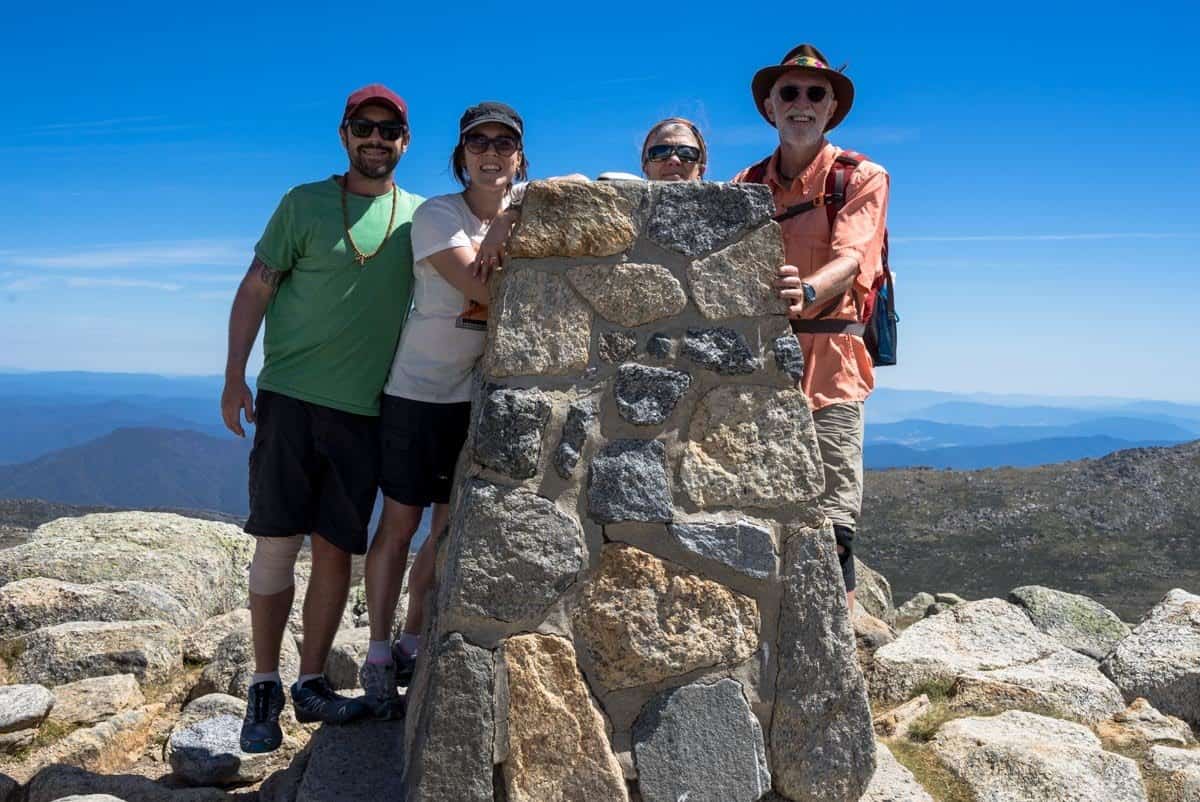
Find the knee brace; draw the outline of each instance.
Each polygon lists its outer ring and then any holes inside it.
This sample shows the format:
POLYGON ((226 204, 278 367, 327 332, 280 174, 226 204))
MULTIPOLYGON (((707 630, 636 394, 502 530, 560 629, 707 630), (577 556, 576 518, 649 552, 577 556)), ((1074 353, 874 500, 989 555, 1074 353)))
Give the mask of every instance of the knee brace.
POLYGON ((834 525, 835 540, 840 549, 838 556, 847 593, 856 588, 856 578, 853 554, 853 546, 854 530, 847 526, 839 524, 834 525))
POLYGON ((256 537, 256 547, 249 571, 249 591, 257 595, 271 595, 282 592, 294 584, 294 566, 299 552, 303 544, 304 535, 295 535, 286 537, 256 537))

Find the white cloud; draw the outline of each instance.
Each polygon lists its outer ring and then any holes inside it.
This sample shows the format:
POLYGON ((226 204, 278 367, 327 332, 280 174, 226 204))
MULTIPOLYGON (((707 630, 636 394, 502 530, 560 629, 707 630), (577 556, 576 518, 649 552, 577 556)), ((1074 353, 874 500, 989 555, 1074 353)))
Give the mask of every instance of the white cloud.
POLYGON ((74 277, 66 279, 66 286, 73 288, 99 288, 103 287, 152 289, 173 292, 182 289, 182 285, 175 283, 133 279, 111 278, 74 277))
POLYGON ((16 292, 27 291, 37 289, 44 285, 47 281, 46 277, 30 276, 23 276, 13 273, 5 273, 1 277, 8 279, 4 284, 0 284, 0 291, 7 292, 16 292))
POLYGON ((246 243, 229 241, 196 240, 192 241, 156 242, 90 246, 71 250, 60 250, 52 255, 14 250, 0 251, 0 262, 12 265, 45 268, 70 269, 157 268, 173 266, 236 266, 248 265, 252 258, 252 247, 246 243))

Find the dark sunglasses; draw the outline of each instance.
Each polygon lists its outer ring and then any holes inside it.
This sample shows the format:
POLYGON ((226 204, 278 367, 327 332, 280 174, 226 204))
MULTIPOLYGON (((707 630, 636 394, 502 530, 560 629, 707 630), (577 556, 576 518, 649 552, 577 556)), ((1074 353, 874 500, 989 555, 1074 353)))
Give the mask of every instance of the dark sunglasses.
POLYGON ((352 135, 358 138, 368 138, 377 127, 381 138, 388 141, 394 141, 402 137, 407 130, 406 124, 400 121, 374 121, 366 119, 352 119, 345 122, 352 135))
POLYGON ((824 100, 828 93, 827 88, 822 86, 814 86, 800 87, 792 85, 785 85, 779 89, 778 94, 781 100, 785 102, 793 102, 799 97, 802 91, 805 93, 808 100, 813 103, 818 103, 824 100))
POLYGON ((467 134, 463 140, 464 147, 473 154, 481 155, 487 152, 489 148, 494 148, 497 155, 503 157, 512 156, 520 147, 519 141, 514 137, 509 135, 502 135, 494 137, 488 137, 482 134, 467 134))
POLYGON ((676 155, 682 163, 695 163, 700 161, 701 153, 699 147, 683 145, 659 144, 649 147, 646 152, 646 159, 653 162, 666 161, 672 155, 676 155))

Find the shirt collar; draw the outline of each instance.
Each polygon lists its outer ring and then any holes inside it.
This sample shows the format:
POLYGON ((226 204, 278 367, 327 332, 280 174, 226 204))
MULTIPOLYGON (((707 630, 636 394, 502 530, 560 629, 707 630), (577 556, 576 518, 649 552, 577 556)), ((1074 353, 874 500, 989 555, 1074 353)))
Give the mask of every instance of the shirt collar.
POLYGON ((768 161, 766 176, 767 181, 780 189, 806 196, 823 189, 825 178, 835 159, 838 149, 828 141, 824 141, 823 146, 811 163, 797 176, 789 181, 781 175, 778 168, 781 150, 777 148, 768 161))

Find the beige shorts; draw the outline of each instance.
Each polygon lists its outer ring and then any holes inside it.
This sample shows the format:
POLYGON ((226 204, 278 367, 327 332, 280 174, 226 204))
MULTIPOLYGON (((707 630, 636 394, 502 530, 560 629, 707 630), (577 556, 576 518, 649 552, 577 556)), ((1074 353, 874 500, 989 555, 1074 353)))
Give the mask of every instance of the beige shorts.
POLYGON ((820 501, 823 510, 833 524, 855 528, 861 507, 863 488, 864 404, 860 402, 847 402, 829 405, 813 413, 818 443, 824 465, 825 489, 820 501))

